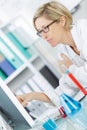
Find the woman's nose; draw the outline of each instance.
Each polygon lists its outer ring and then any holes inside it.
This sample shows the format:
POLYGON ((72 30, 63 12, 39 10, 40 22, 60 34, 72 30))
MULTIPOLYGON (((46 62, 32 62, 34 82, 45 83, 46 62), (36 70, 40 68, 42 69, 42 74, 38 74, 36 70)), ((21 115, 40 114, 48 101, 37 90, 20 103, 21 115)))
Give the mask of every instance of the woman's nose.
POLYGON ((43 39, 45 39, 46 40, 48 36, 48 34, 43 32, 42 31, 42 35, 41 33, 43 39))

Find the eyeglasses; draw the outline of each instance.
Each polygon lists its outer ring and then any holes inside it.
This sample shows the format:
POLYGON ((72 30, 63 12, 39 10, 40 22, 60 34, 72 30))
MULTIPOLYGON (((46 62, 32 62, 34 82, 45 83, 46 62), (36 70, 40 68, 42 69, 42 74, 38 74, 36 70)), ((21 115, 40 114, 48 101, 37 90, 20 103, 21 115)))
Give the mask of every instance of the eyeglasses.
POLYGON ((41 30, 37 32, 37 34, 40 38, 42 36, 42 32, 46 33, 49 32, 49 27, 54 23, 58 21, 56 20, 53 21, 49 24, 46 26, 41 30))

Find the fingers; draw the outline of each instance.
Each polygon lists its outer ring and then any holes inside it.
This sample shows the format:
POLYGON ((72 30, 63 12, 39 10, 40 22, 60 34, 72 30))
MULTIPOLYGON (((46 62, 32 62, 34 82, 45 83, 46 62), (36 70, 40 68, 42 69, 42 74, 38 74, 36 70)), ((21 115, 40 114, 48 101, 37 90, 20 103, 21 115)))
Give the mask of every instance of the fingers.
POLYGON ((59 65, 62 66, 63 64, 63 68, 65 71, 64 64, 67 69, 73 64, 71 60, 64 54, 62 52, 61 57, 64 59, 61 61, 59 61, 59 65))
POLYGON ((32 95, 31 97, 32 93, 28 93, 26 94, 25 94, 17 96, 16 97, 23 107, 26 107, 27 106, 29 101, 31 101, 32 97, 32 95))
POLYGON ((61 53, 61 56, 64 60, 69 59, 64 53, 61 53))
POLYGON ((59 68, 61 72, 62 73, 66 73, 64 72, 68 69, 67 68, 64 64, 60 63, 62 64, 59 64, 59 68))
POLYGON ((16 97, 23 107, 26 107, 28 105, 28 101, 23 99, 21 98, 23 97, 18 96, 16 97))
POLYGON ((16 97, 21 104, 23 101, 22 97, 18 96, 16 97))
POLYGON ((22 103, 22 106, 25 107, 28 105, 28 101, 26 100, 25 99, 22 103))
POLYGON ((66 54, 61 53, 61 56, 63 60, 58 61, 58 64, 60 69, 62 73, 65 73, 66 70, 68 65, 67 66, 69 58, 65 55, 66 54))

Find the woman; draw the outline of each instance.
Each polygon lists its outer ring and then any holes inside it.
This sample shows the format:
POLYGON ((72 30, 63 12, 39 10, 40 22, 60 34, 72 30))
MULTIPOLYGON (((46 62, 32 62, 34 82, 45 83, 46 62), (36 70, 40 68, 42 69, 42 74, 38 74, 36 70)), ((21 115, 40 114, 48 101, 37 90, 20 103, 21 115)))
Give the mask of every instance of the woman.
MULTIPOLYGON (((33 19, 34 26, 37 31, 38 36, 39 36, 46 40, 50 45, 54 47, 57 46, 62 50, 62 48, 69 52, 67 57, 65 54, 61 53, 62 60, 59 61, 60 67, 62 71, 62 66, 65 66, 65 68, 70 70, 73 74, 85 88, 87 84, 87 50, 86 52, 87 44, 87 37, 86 39, 87 31, 87 20, 85 19, 77 21, 74 25, 73 22, 72 17, 69 11, 61 4, 55 1, 50 2, 46 3, 39 8, 35 14, 34 18, 33 19)), ((75 96, 75 94, 79 91, 78 89, 72 82, 68 77, 67 74, 64 73, 60 80, 60 84, 55 91, 48 90, 48 92, 38 93, 40 92, 34 92, 22 95, 20 95, 17 97, 20 102, 21 102, 23 106, 26 106, 29 101, 35 100, 39 100, 47 102, 52 103, 57 106, 59 105, 59 100, 58 95, 60 95, 62 91, 63 92, 64 92, 71 96, 75 96)))

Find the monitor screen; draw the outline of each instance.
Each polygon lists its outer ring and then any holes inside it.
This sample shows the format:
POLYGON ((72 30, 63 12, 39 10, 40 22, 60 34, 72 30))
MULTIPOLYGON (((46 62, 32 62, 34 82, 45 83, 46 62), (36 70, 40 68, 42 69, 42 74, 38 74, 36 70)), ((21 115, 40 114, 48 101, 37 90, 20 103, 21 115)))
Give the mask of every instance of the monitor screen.
POLYGON ((40 72, 47 80, 53 87, 54 88, 56 88, 59 84, 59 80, 48 67, 45 65, 40 71, 40 72))

